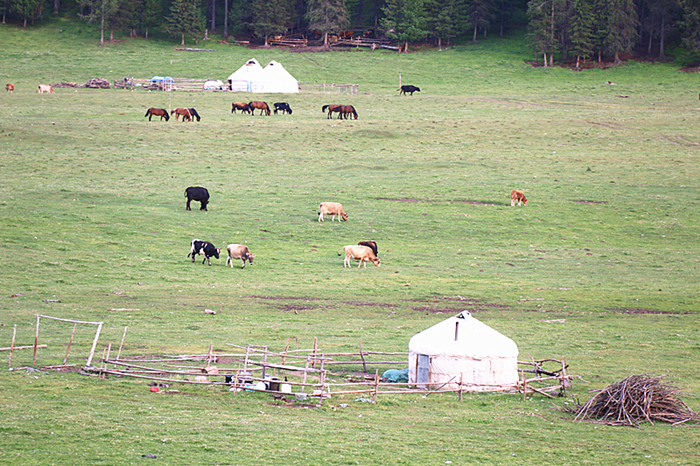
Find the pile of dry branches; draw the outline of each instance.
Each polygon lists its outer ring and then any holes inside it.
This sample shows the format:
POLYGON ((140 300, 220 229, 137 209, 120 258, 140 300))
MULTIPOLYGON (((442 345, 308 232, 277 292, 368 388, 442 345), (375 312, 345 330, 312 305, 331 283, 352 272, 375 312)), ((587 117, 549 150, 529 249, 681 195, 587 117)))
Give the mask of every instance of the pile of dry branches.
POLYGON ((624 425, 637 426, 642 422, 664 421, 676 425, 691 421, 700 421, 700 415, 693 413, 685 403, 678 398, 679 388, 662 383, 662 377, 654 377, 642 374, 630 376, 622 381, 616 382, 601 390, 591 399, 583 405, 577 404, 574 409, 575 419, 580 420, 589 419, 612 425, 624 425))

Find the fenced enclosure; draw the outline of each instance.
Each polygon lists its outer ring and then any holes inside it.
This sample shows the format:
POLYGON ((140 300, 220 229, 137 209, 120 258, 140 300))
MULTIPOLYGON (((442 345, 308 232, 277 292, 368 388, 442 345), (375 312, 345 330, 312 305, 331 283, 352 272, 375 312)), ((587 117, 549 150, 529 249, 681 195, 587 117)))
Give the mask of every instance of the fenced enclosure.
POLYGON ((359 91, 359 84, 340 84, 318 83, 305 83, 299 82, 299 88, 300 92, 307 93, 335 94, 344 95, 357 95, 359 91))

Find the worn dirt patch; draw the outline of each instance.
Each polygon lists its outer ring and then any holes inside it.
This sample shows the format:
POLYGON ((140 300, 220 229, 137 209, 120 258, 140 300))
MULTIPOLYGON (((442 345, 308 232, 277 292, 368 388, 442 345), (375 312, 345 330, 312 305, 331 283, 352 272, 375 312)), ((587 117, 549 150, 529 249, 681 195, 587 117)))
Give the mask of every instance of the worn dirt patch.
POLYGON ((643 314, 666 315, 684 315, 693 314, 693 312, 687 311, 668 311, 656 310, 644 308, 606 308, 606 310, 619 313, 637 315, 643 314))
POLYGON ((298 300, 313 301, 317 301, 319 298, 303 297, 298 297, 276 296, 265 296, 249 295, 245 298, 261 299, 272 300, 298 300))
POLYGON ((280 309, 284 311, 292 311, 307 310, 311 310, 316 308, 302 305, 286 304, 288 305, 284 305, 280 306, 280 309))
POLYGON ((377 200, 389 201, 394 202, 417 203, 439 203, 443 202, 464 203, 474 205, 500 205, 492 202, 485 201, 469 200, 460 199, 452 200, 442 200, 444 201, 426 199, 406 198, 374 198, 377 200))
POLYGON ((395 308, 399 306, 395 305, 396 304, 382 303, 360 302, 352 301, 346 301, 342 303, 350 306, 367 307, 376 307, 395 308))
POLYGON ((603 204, 607 203, 607 201, 603 201, 585 200, 571 200, 571 202, 585 204, 603 204))
POLYGON ((484 302, 478 299, 460 296, 453 297, 451 296, 439 296, 441 297, 408 299, 407 301, 428 303, 433 302, 448 301, 459 302, 459 308, 453 307, 446 307, 420 306, 412 307, 413 310, 422 311, 433 313, 452 313, 456 314, 465 310, 473 313, 476 312, 499 309, 504 310, 511 310, 510 306, 502 304, 484 302))

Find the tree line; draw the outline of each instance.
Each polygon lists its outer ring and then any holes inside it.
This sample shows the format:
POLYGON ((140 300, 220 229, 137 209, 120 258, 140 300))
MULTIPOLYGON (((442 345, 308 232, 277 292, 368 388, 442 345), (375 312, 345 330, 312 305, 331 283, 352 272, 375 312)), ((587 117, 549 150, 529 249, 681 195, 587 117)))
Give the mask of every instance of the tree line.
POLYGON ((635 50, 664 59, 669 44, 685 48, 693 54, 700 55, 700 0, 0 0, 3 24, 8 20, 22 23, 24 27, 41 20, 49 10, 58 15, 60 10, 76 11, 81 19, 99 24, 101 33, 100 45, 104 45, 105 33, 112 39, 115 32, 148 38, 152 31, 178 39, 183 46, 187 39, 196 40, 205 34, 216 33, 225 36, 248 37, 266 44, 270 37, 280 35, 302 35, 328 45, 330 36, 350 31, 354 34, 375 38, 385 37, 398 41, 401 50, 407 52, 409 43, 431 43, 440 48, 458 39, 476 41, 494 34, 501 36, 507 31, 527 27, 529 42, 546 67, 553 65, 554 61, 575 59, 578 67, 582 60, 620 60, 620 55, 635 50))

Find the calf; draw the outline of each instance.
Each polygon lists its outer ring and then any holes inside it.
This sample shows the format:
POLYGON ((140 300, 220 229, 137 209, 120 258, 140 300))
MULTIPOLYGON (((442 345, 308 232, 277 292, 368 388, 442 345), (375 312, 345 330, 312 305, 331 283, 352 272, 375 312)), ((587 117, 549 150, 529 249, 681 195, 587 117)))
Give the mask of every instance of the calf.
POLYGON ((7 83, 6 86, 6 91, 8 92, 12 92, 16 89, 15 88, 14 84, 10 83, 7 83))
POLYGON ((202 263, 203 265, 206 260, 209 266, 211 265, 210 261, 210 257, 214 256, 217 259, 219 259, 220 249, 214 247, 212 243, 204 241, 197 239, 193 239, 191 243, 191 250, 187 257, 192 257, 192 262, 196 261, 195 260, 195 255, 200 254, 204 255, 205 257, 202 263))
POLYGON ((186 210, 191 210, 190 203, 192 200, 200 202, 201 204, 200 210, 208 211, 207 206, 209 198, 209 194, 207 189, 203 187, 187 187, 184 194, 187 198, 186 206, 186 210))
POLYGON ((366 262, 371 261, 378 267, 380 266, 380 261, 371 248, 367 246, 353 245, 347 245, 349 246, 344 246, 343 251, 345 255, 344 263, 344 267, 350 267, 350 260, 353 259, 360 261, 358 268, 364 263, 364 267, 366 268, 366 262))
POLYGON ((322 202, 320 205, 320 210, 318 222, 324 221, 323 218, 324 215, 331 215, 333 222, 337 215, 340 223, 341 217, 344 221, 348 221, 348 216, 340 203, 330 202, 322 202))
POLYGON ((400 89, 400 94, 406 95, 406 93, 410 93, 412 96, 414 92, 420 92, 420 88, 416 86, 410 85, 402 85, 400 89))
POLYGON ((228 257, 226 262, 226 266, 230 265, 233 269, 233 259, 238 259, 242 260, 242 268, 244 268, 247 259, 252 266, 254 256, 256 255, 250 253, 249 249, 246 245, 236 244, 229 244, 227 247, 228 253, 228 257))
POLYGON ((38 93, 48 93, 53 94, 55 93, 52 86, 50 85, 38 85, 38 93))
POLYGON ((518 206, 522 205, 526 206, 528 201, 527 200, 523 192, 518 190, 513 190, 511 193, 511 206, 514 206, 517 201, 518 206))
POLYGON ((292 110, 288 103, 284 102, 278 102, 273 104, 274 106, 274 114, 278 114, 278 111, 282 111, 282 114, 287 113, 291 115, 292 114, 292 110))

